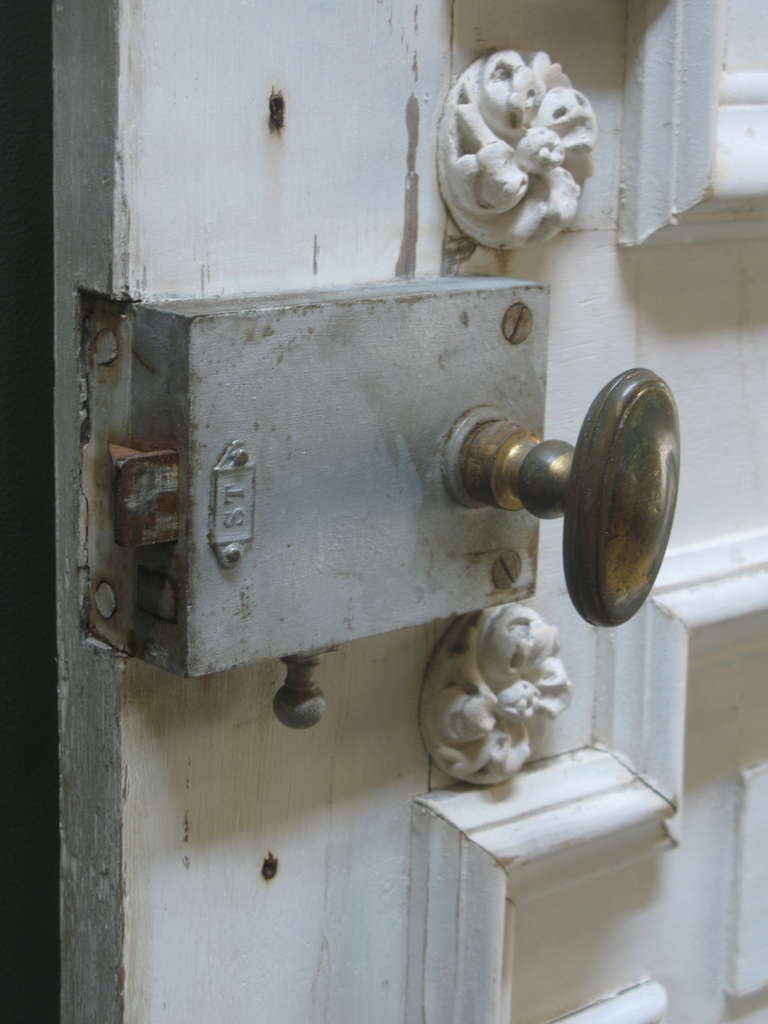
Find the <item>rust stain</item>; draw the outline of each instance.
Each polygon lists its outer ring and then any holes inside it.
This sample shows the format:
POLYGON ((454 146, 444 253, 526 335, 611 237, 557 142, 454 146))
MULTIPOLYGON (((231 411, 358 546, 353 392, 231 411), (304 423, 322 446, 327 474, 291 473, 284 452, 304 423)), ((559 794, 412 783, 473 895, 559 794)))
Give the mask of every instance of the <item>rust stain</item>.
POLYGON ((515 253, 510 250, 494 250, 493 255, 496 265, 498 276, 510 276, 511 272, 511 266, 515 253))
POLYGON ((142 452, 119 445, 109 445, 112 472, 114 535, 117 545, 129 547, 137 547, 177 540, 179 525, 178 500, 178 452, 169 449, 147 452, 142 452))
POLYGON ((408 142, 406 160, 403 231, 399 255, 395 270, 396 277, 414 277, 416 260, 416 248, 418 233, 418 195, 419 177, 416 171, 416 157, 419 135, 419 118, 420 114, 418 101, 413 92, 408 99, 405 110, 405 118, 408 142))
POLYGON ((317 276, 318 270, 318 264, 319 254, 320 248, 317 234, 315 234, 313 244, 313 274, 317 276))

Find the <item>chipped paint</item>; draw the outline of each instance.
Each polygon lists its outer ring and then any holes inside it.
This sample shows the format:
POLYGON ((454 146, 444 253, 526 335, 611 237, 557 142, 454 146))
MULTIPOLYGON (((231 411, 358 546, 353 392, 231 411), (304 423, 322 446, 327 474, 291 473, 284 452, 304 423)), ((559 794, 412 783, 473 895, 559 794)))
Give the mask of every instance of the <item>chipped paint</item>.
POLYGON ((408 142, 406 160, 403 231, 399 255, 395 270, 396 277, 411 277, 415 275, 416 257, 416 249, 418 234, 418 196, 419 176, 416 170, 416 157, 419 135, 419 103, 412 92, 406 104, 405 115, 408 142))

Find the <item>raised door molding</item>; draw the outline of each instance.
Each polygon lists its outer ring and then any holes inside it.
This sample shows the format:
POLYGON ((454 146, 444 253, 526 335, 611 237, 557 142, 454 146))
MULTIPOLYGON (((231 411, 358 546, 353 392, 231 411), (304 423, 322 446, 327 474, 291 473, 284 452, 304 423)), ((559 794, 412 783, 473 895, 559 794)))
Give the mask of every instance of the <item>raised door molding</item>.
POLYGON ((429 794, 416 800, 413 811, 411 906, 409 949, 408 1021, 422 1020, 426 1024, 500 1024, 509 1020, 515 1000, 511 987, 515 904, 584 875, 611 868, 654 848, 671 843, 665 824, 675 808, 605 750, 584 749, 533 765, 509 782, 485 789, 454 788, 429 794))
POLYGON ((624 245, 768 236, 768 72, 723 71, 726 34, 727 0, 629 0, 628 59, 625 92, 619 240, 624 245))
POLYGON ((731 950, 729 989, 734 996, 746 996, 768 987, 768 857, 766 853, 768 817, 768 762, 744 770, 740 775, 737 825, 736 860, 734 875, 734 918, 730 936, 731 950))
MULTIPOLYGON (((644 853, 679 842, 686 700, 691 644, 711 626, 736 620, 752 621, 768 612, 768 530, 679 549, 669 555, 651 600, 631 624, 605 635, 602 653, 606 684, 597 695, 593 746, 530 765, 510 781, 483 790, 459 786, 426 794, 415 801, 412 819, 412 868, 407 1019, 428 1024, 499 1024, 509 1022, 513 1009, 514 905, 595 872, 611 870, 644 853)), ((573 1018, 577 1020, 656 1021, 658 1017, 616 1015, 573 1018)))

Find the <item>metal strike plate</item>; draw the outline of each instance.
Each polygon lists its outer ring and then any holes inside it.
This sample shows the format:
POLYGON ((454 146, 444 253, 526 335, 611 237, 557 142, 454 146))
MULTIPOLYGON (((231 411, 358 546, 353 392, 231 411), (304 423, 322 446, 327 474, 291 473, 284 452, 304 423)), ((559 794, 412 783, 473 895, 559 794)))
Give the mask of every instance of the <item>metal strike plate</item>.
POLYGON ((197 675, 267 658, 316 649, 531 595, 535 582, 538 526, 528 513, 462 506, 445 487, 443 450, 461 415, 485 406, 538 432, 543 428, 548 289, 540 285, 499 278, 444 278, 321 293, 236 300, 129 304, 89 296, 83 299, 84 439, 83 447, 84 545, 88 557, 84 606, 87 635, 180 674, 197 675), (132 548, 116 545, 110 444, 149 452, 178 452, 178 538, 132 548))

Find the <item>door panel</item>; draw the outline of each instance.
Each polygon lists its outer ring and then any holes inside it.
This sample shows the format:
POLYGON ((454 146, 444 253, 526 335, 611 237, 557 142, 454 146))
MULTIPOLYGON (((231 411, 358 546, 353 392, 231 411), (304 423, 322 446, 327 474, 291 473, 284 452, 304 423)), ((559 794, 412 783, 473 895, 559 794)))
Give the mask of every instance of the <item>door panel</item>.
MULTIPOLYGON (((750 774, 768 760, 762 739, 768 714, 761 695, 768 545, 764 531, 767 361, 762 343, 768 312, 762 286, 768 243, 755 239, 621 249, 617 245, 622 137, 635 129, 625 99, 627 5, 615 2, 305 3, 289 0, 277 9, 253 2, 119 3, 112 9, 80 0, 56 10, 57 74, 59 588, 63 791, 64 1021, 115 1024, 400 1021, 537 1024, 555 1019, 656 1022, 669 1000, 669 1021, 768 1021, 768 996, 738 964, 763 941, 746 911, 745 886, 754 885, 751 818, 765 809, 757 798, 733 828, 750 774), (77 489, 80 413, 72 298, 77 286, 137 300, 223 296, 435 274, 441 269, 542 281, 552 286, 546 426, 548 435, 573 439, 598 386, 629 365, 650 365, 669 381, 680 403, 684 464, 673 552, 654 600, 637 623, 601 634, 578 618, 564 595, 558 523, 542 524, 536 608, 560 630, 562 655, 574 685, 574 702, 539 738, 530 772, 504 789, 461 799, 473 828, 450 819, 456 793, 432 776, 416 722, 419 686, 443 622, 341 646, 318 669, 330 709, 313 731, 289 732, 269 709, 285 668, 275 661, 188 681, 81 644, 78 598, 84 566, 77 489), (437 121, 450 80, 486 49, 547 49, 594 102, 603 131, 576 224, 558 239, 511 253, 475 252, 457 265, 434 171, 437 121), (526 817, 532 857, 523 867, 478 809, 512 823, 523 816, 524 794, 542 784, 526 817), (575 757, 588 760, 585 788, 565 799, 575 757)), ((674 5, 648 5, 659 17, 674 5)))

